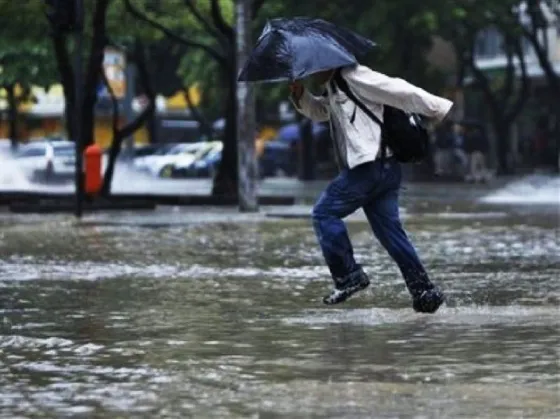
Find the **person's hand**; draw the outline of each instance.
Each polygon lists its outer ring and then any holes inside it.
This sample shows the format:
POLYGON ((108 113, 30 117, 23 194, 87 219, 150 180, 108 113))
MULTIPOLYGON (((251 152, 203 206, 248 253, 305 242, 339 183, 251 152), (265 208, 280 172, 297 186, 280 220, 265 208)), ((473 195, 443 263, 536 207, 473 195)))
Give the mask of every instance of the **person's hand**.
POLYGON ((296 101, 300 101, 299 100, 303 94, 304 90, 304 88, 303 84, 299 81, 294 81, 289 84, 289 88, 292 96, 296 101))

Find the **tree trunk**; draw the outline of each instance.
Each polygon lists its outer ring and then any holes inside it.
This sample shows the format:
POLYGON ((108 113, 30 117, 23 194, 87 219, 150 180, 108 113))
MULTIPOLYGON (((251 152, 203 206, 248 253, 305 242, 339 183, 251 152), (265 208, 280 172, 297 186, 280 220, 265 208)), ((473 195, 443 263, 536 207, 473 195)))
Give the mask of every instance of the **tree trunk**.
POLYGON ((106 14, 109 0, 98 0, 96 6, 92 22, 93 32, 90 54, 87 66, 87 72, 83 89, 82 120, 81 118, 82 130, 82 146, 85 148, 94 143, 95 107, 97 100, 97 90, 103 63, 105 44, 106 46, 106 14))
POLYGON ((71 64, 69 54, 67 48, 65 35, 55 31, 52 36, 54 52, 61 81, 63 87, 65 102, 65 108, 64 113, 67 136, 69 140, 74 140, 73 129, 73 121, 72 116, 74 108, 74 73, 71 64))
POLYGON ((236 139, 237 135, 237 120, 236 116, 237 110, 236 81, 236 71, 228 71, 236 67, 230 64, 226 75, 228 82, 227 84, 225 118, 225 127, 222 140, 224 144, 221 161, 219 166, 217 175, 214 180, 212 195, 232 197, 237 199, 238 196, 237 143, 236 139))
POLYGON ((205 117, 202 112, 198 107, 194 105, 190 94, 188 86, 184 86, 182 89, 185 100, 189 109, 190 113, 195 120, 199 123, 200 127, 200 132, 204 135, 210 140, 214 138, 213 130, 211 125, 205 117))
POLYGON ((114 175, 116 162, 117 158, 120 153, 122 147, 122 143, 124 138, 118 130, 113 132, 113 137, 111 145, 109 152, 108 161, 106 170, 104 174, 103 183, 101 190, 101 195, 106 196, 111 196, 111 190, 112 182, 114 175))
POLYGON ((117 158, 122 148, 122 144, 125 139, 131 136, 146 123, 150 120, 154 118, 155 110, 155 94, 152 87, 149 72, 147 66, 144 48, 141 43, 137 41, 134 49, 133 60, 137 64, 139 79, 142 84, 149 101, 147 106, 136 119, 120 129, 118 125, 119 120, 118 101, 103 71, 99 72, 111 97, 113 111, 113 123, 112 127, 113 133, 113 137, 109 154, 107 168, 104 176, 102 189, 101 193, 105 196, 111 195, 111 187, 117 158))
POLYGON ((158 119, 155 111, 150 117, 148 121, 147 122, 147 128, 149 141, 150 145, 158 142, 158 119))
POLYGON ((5 87, 7 93, 8 109, 9 132, 9 136, 11 143, 11 148, 14 152, 17 149, 19 140, 18 117, 18 101, 15 94, 15 86, 16 85, 12 84, 5 87))
POLYGON ((496 139, 497 167, 497 174, 502 175, 511 174, 510 153, 511 124, 496 118, 493 120, 493 126, 496 139))

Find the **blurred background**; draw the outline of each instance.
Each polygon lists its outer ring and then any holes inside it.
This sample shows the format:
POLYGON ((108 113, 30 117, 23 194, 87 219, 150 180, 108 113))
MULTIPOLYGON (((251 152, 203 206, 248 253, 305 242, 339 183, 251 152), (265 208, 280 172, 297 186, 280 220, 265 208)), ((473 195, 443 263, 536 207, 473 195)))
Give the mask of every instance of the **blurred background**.
POLYGON ((225 418, 389 418, 559 418, 560 210, 560 9, 559 0, 313 0, 0 0, 0 418, 225 418), (421 164, 407 165, 399 206, 402 220, 432 278, 447 294, 446 304, 433 317, 414 313, 398 267, 375 239, 361 209, 346 219, 357 259, 372 277, 372 287, 339 307, 325 308, 321 300, 331 283, 310 219, 313 203, 336 172, 328 125, 312 123, 293 112, 286 84, 237 85, 237 69, 269 18, 304 15, 321 17, 362 34, 378 44, 363 63, 454 101, 453 115, 443 124, 431 128, 431 157, 421 164), (80 220, 60 212, 81 214, 75 188, 92 186, 80 220), (235 204, 253 210, 255 192, 259 193, 259 212, 236 211, 235 204), (101 179, 76 176, 81 163, 101 179), (256 106, 239 106, 248 90, 256 106), (84 13, 83 26, 75 6, 82 4, 84 13))
MULTIPOLYGON (((73 81, 76 75, 82 94, 80 109, 82 149, 95 142, 103 150, 104 192, 110 195, 113 173, 111 154, 115 157, 117 178, 126 173, 126 182, 144 182, 146 192, 161 187, 147 179, 205 179, 213 184, 213 193, 236 195, 237 168, 236 65, 235 9, 233 0, 84 0, 84 33, 78 42, 71 32, 76 13, 71 2, 60 0, 14 2, 1 0, 0 77, 0 155, 3 161, 0 187, 12 189, 30 188, 29 184, 71 181, 76 170, 72 116, 76 108, 73 81), (79 53, 82 65, 78 70, 73 66, 79 53)), ((407 80, 455 102, 454 114, 446 124, 432 130, 432 154, 424 164, 408 168, 409 180, 487 182, 497 176, 559 170, 560 106, 560 10, 558 0, 504 0, 484 1, 462 0, 381 0, 372 5, 334 1, 252 1, 250 24, 255 41, 267 19, 280 16, 317 16, 352 29, 378 43, 378 48, 363 62, 374 69, 407 80)), ((256 86, 256 126, 254 140, 259 179, 291 177, 302 180, 330 179, 336 171, 328 126, 312 123, 297 116, 288 100, 285 84, 256 86)), ((187 182, 173 190, 186 192, 187 182)))

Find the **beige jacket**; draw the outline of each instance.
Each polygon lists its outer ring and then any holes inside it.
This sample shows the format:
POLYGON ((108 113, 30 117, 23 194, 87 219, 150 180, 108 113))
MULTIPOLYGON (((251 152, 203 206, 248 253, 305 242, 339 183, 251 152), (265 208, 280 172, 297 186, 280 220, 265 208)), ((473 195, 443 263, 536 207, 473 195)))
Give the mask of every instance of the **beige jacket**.
MULTIPOLYGON (((327 92, 326 96, 317 97, 305 90, 299 101, 292 100, 297 110, 305 116, 315 121, 329 121, 331 132, 337 147, 337 156, 341 165, 345 167, 352 168, 366 162, 375 160, 378 155, 381 141, 381 131, 379 126, 339 89, 333 90, 331 84, 327 83, 325 87, 327 92), (355 111, 354 123, 350 120, 355 111)), ((388 105, 408 112, 420 114, 438 121, 443 120, 453 106, 451 101, 434 95, 399 78, 392 78, 374 71, 367 67, 360 65, 343 69, 341 74, 356 97, 374 113, 383 122, 383 105, 388 105)))

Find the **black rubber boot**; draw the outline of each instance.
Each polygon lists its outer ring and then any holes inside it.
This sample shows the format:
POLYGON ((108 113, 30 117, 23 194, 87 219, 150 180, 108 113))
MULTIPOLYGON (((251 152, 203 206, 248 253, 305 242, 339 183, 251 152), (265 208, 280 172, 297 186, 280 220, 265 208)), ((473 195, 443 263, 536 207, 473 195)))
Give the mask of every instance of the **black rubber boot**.
POLYGON ((361 268, 356 271, 342 278, 334 278, 335 287, 331 294, 323 298, 323 302, 328 305, 332 305, 344 302, 347 299, 354 294, 368 287, 370 283, 370 281, 366 273, 361 268))
POLYGON ((413 298, 413 308, 416 312, 433 314, 437 311, 440 306, 444 303, 445 299, 443 292, 436 287, 432 288, 423 292, 418 296, 413 298))

